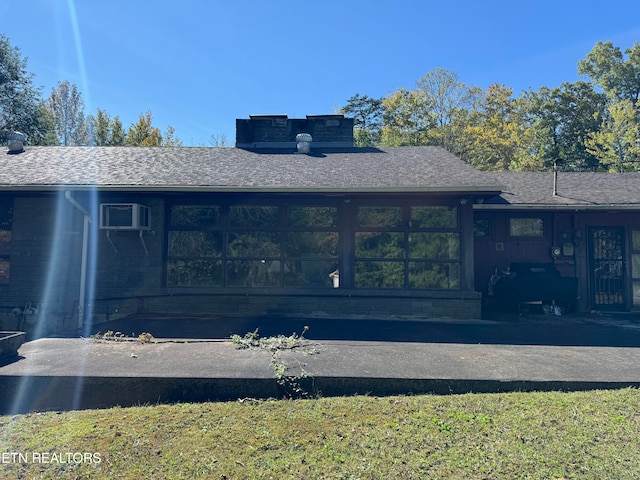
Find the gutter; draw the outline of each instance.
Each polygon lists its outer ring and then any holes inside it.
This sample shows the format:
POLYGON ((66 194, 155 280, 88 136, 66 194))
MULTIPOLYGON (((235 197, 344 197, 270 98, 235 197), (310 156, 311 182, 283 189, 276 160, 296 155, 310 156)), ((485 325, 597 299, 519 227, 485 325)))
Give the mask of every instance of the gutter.
POLYGON ((84 215, 83 229, 81 265, 80 282, 79 300, 78 321, 78 328, 82 328, 85 320, 86 292, 87 262, 88 252, 89 225, 91 222, 90 214, 86 209, 74 199, 70 190, 65 190, 65 199, 70 202, 74 207, 84 215))
POLYGON ((431 187, 427 186, 383 186, 379 187, 373 186, 336 187, 320 186, 300 186, 296 187, 280 186, 196 185, 95 185, 91 184, 83 185, 8 185, 0 185, 0 191, 29 192, 46 192, 99 190, 105 192, 158 193, 289 193, 339 193, 343 194, 410 193, 448 193, 479 194, 490 196, 496 196, 503 192, 506 187, 494 185, 475 185, 431 187))
POLYGON ((635 211, 640 210, 640 203, 634 204, 594 204, 590 205, 580 204, 565 204, 559 205, 537 204, 473 204, 473 210, 498 211, 522 211, 533 210, 556 211, 605 211, 616 210, 635 211))

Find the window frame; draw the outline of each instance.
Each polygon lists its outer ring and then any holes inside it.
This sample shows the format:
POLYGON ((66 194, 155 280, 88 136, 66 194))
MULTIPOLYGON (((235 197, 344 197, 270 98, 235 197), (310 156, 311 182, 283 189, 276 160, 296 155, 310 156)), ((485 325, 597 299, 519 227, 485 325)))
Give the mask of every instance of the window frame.
POLYGON ((463 260, 462 253, 461 210, 460 206, 451 202, 447 203, 398 202, 363 202, 356 203, 354 213, 355 217, 353 239, 353 259, 354 279, 353 284, 356 289, 379 288, 402 290, 441 290, 448 291, 461 289, 462 281, 463 260), (417 233, 448 233, 457 236, 457 258, 437 258, 412 256, 410 236, 417 233), (402 237, 403 248, 401 257, 367 257, 358 255, 358 235, 362 233, 400 233, 402 237), (412 279, 412 272, 417 266, 438 265, 457 266, 457 279, 447 287, 440 287, 434 286, 427 288, 415 287, 412 279), (397 286, 379 286, 363 285, 358 279, 358 269, 368 265, 383 264, 388 263, 391 269, 393 264, 401 265, 402 273, 402 282, 389 282, 397 286), (358 208, 381 207, 400 208, 401 214, 401 221, 399 225, 392 225, 385 227, 361 226, 358 221, 358 208), (455 209, 454 224, 450 226, 414 226, 412 212, 413 208, 436 208, 455 209))
MULTIPOLYGON (((465 265, 464 244, 467 240, 462 230, 463 208, 456 199, 381 198, 365 197, 297 197, 275 198, 244 196, 226 196, 204 197, 193 196, 166 202, 164 286, 171 288, 241 289, 260 288, 302 290, 311 288, 328 292, 335 288, 362 291, 383 289, 388 292, 413 291, 459 291, 463 288, 465 265), (198 231, 219 232, 222 238, 221 255, 206 258, 174 255, 170 250, 169 239, 172 231, 198 231), (269 255, 252 255, 248 252, 233 256, 229 252, 230 234, 251 231, 280 233, 276 251, 269 255), (219 262, 222 279, 208 284, 172 282, 171 264, 190 261, 219 262), (243 285, 229 281, 231 261, 271 261, 272 274, 278 279, 262 285, 243 285), (379 256, 364 254, 358 251, 358 236, 363 233, 378 234, 393 233, 400 248, 396 256, 379 256), (277 221, 259 227, 248 225, 234 225, 229 219, 231 209, 239 206, 278 208, 277 221), (332 244, 331 235, 336 235, 335 247, 330 245, 319 254, 309 251, 290 251, 289 239, 301 232, 328 234, 327 243, 332 244), (210 225, 202 224, 196 220, 187 225, 171 219, 173 208, 180 207, 217 207, 219 212, 209 214, 216 221, 210 225), (358 208, 397 208, 400 216, 390 214, 395 219, 390 225, 364 226, 358 225, 358 208), (430 256, 420 256, 411 249, 410 239, 420 239, 420 233, 444 233, 443 239, 439 239, 430 256), (297 223, 291 213, 300 208, 329 208, 326 220, 319 211, 319 224, 297 223), (386 284, 377 284, 380 274, 372 273, 370 281, 363 281, 359 275, 366 266, 375 269, 389 268, 396 277, 386 284), (340 271, 340 278, 337 286, 330 274, 340 271), (447 252, 446 242, 450 243, 451 253, 437 255, 438 251, 447 252), (434 213, 419 210, 434 208, 434 213), (275 272, 273 264, 279 262, 275 272)), ((204 266, 201 273, 219 268, 213 264, 204 266)), ((310 243, 322 243, 322 235, 315 238, 311 235, 310 243)), ((421 239, 425 245, 421 252, 429 251, 427 239, 421 239)))
POLYGON ((519 216, 512 215, 507 218, 507 224, 506 229, 508 237, 512 239, 523 239, 538 240, 546 238, 548 228, 547 221, 547 217, 540 215, 517 215, 519 216), (541 227, 541 234, 514 234, 512 230, 512 222, 518 220, 539 220, 541 227))
POLYGON ((281 201, 254 199, 238 202, 215 199, 208 201, 204 199, 167 204, 167 214, 165 240, 165 286, 173 288, 286 288, 333 288, 333 283, 328 274, 338 269, 341 253, 341 237, 339 227, 339 209, 336 202, 298 202, 291 204, 281 201), (216 256, 201 257, 196 255, 173 255, 170 249, 170 237, 175 231, 219 232, 222 237, 221 253, 216 256), (179 262, 197 262, 222 263, 221 281, 208 284, 191 284, 171 283, 171 264, 179 262), (307 255, 303 253, 291 255, 287 250, 287 241, 291 233, 335 233, 337 237, 336 242, 335 255, 307 255), (285 277, 290 262, 298 262, 300 266, 304 263, 329 263, 331 270, 327 271, 326 285, 300 285, 290 281, 292 276, 285 277), (214 225, 187 225, 174 222, 172 217, 173 207, 218 207, 220 212, 219 221, 214 225), (253 233, 277 237, 277 241, 272 242, 275 247, 274 251, 264 254, 245 252, 234 254, 230 249, 234 237, 253 233), (288 223, 289 212, 302 208, 326 208, 334 210, 335 219, 330 226, 317 225, 307 226, 288 223), (239 207, 259 208, 264 207, 277 209, 276 221, 260 225, 238 224, 232 221, 232 209, 239 207), (244 264, 255 270, 260 270, 260 264, 264 264, 267 272, 266 283, 253 285, 236 284, 233 280, 233 269, 244 264))

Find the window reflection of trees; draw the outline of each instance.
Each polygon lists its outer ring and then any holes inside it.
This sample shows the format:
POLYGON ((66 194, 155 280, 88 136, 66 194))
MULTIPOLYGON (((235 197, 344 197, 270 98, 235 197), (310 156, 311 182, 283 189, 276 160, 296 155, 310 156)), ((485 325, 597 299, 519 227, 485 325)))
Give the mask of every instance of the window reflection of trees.
POLYGON ((404 232, 357 232, 355 248, 356 252, 356 257, 361 258, 403 258, 405 254, 404 237, 404 232))
POLYGON ((173 226, 190 227, 203 227, 210 228, 220 225, 221 221, 221 208, 217 206, 178 205, 171 207, 171 223, 173 226))
POLYGON ((280 261, 274 260, 227 260, 226 280, 227 286, 236 287, 276 287, 280 286, 280 261))
POLYGON ((336 207, 326 206, 298 206, 285 208, 273 205, 232 205, 225 209, 222 205, 173 205, 170 210, 170 227, 167 237, 167 284, 171 286, 199 286, 268 287, 297 286, 332 287, 332 282, 328 275, 338 268, 339 234, 337 230, 338 216, 336 207))
POLYGON ((409 287, 417 289, 458 289, 460 286, 460 263, 454 263, 413 262, 409 262, 409 287))
POLYGON ((337 257, 338 253, 338 232, 333 231, 325 232, 313 232, 305 231, 303 232, 288 232, 285 247, 285 255, 288 257, 337 257))
POLYGON ((232 227, 261 227, 274 228, 279 226, 279 219, 280 209, 276 206, 232 206, 229 210, 229 225, 232 227))
POLYGON ((287 226, 293 228, 318 227, 322 228, 337 227, 337 209, 334 207, 306 207, 289 207, 287 214, 287 226))
POLYGON ((398 227, 402 225, 402 211, 401 207, 359 207, 357 211, 357 225, 360 227, 378 227, 382 228, 389 227, 398 227))
POLYGON ((460 242, 458 233, 440 232, 413 232, 409 234, 409 252, 410 258, 439 259, 460 259, 460 242))
POLYGON ((174 230, 169 232, 168 243, 168 248, 169 256, 174 257, 220 257, 222 254, 222 232, 218 231, 214 232, 202 231, 178 231, 174 230))
POLYGON ((357 288, 460 289, 460 235, 458 231, 458 210, 457 206, 424 205, 407 207, 358 207, 357 216, 357 230, 355 234, 355 283, 357 288), (398 261, 383 261, 387 259, 395 259, 398 261))
POLYGON ((356 288, 403 288, 405 275, 404 271, 405 267, 403 262, 377 261, 356 261, 356 288))
POLYGON ((280 257, 281 249, 281 232, 249 231, 244 232, 228 232, 227 256, 232 257, 280 257))
POLYGON ((284 252, 284 286, 332 288, 333 284, 328 274, 338 269, 339 235, 337 228, 337 208, 333 207, 313 206, 288 207, 286 222, 287 231, 284 252))
MULTIPOLYGON (((286 287, 334 288, 329 274, 340 268, 341 239, 338 228, 338 207, 325 205, 225 205, 173 205, 170 210, 169 231, 167 235, 167 285, 172 286, 286 287)), ((357 206, 352 256, 342 261, 355 261, 352 280, 357 288, 460 289, 460 267, 461 249, 457 206, 434 205, 402 206, 365 206, 357 206)), ((346 278, 340 285, 349 284, 346 278)))
POLYGON ((411 207, 410 220, 410 227, 415 229, 438 228, 457 228, 457 206, 416 206, 411 207))

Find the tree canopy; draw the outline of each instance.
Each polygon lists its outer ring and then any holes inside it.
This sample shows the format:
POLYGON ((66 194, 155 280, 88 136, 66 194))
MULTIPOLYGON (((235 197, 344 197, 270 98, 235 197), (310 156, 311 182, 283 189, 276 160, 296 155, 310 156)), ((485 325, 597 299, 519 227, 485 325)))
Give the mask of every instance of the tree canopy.
POLYGON ((77 145, 87 145, 89 141, 89 134, 88 127, 84 112, 85 106, 81 94, 76 85, 66 81, 60 81, 56 87, 52 89, 49 99, 49 106, 52 114, 59 143, 64 146, 77 145))
POLYGON ((6 36, 0 34, 0 138, 5 142, 7 133, 14 131, 19 131, 27 136, 32 142, 39 143, 53 140, 51 136, 52 120, 42 102, 39 89, 33 87, 33 75, 27 71, 27 59, 22 57, 19 49, 11 44, 6 36))
POLYGON ((385 146, 416 145, 434 145, 443 147, 480 169, 493 170, 544 170, 551 167, 555 159, 562 158, 566 169, 578 171, 640 171, 640 46, 637 42, 624 52, 610 42, 598 42, 585 58, 577 62, 578 72, 585 79, 574 83, 566 82, 557 87, 526 91, 515 97, 510 86, 495 84, 483 89, 460 82, 456 73, 439 67, 423 75, 412 89, 401 87, 381 99, 373 99, 359 93, 351 97, 340 112, 354 116, 356 145, 365 144, 385 146))

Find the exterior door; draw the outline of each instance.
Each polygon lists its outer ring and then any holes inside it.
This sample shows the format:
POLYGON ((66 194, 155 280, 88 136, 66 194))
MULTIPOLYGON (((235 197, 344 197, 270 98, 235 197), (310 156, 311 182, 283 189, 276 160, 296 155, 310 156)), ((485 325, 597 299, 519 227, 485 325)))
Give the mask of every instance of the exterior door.
POLYGON ((625 232, 623 227, 591 227, 589 231, 591 304, 594 309, 607 310, 623 310, 626 306, 626 291, 625 254, 625 232))

